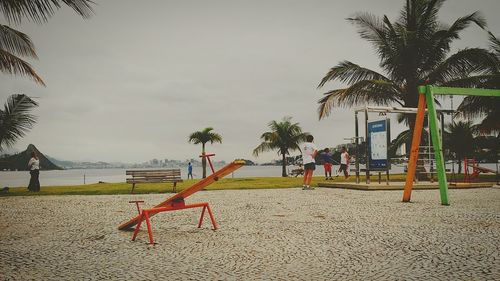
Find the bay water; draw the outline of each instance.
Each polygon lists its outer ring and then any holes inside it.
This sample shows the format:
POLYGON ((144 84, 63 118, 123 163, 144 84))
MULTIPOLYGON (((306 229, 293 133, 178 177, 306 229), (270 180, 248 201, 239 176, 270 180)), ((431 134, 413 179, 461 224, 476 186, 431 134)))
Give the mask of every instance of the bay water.
MULTIPOLYGON (((125 171, 134 169, 70 169, 66 170, 40 171, 40 182, 42 186, 57 186, 72 185, 93 184, 101 182, 110 183, 118 183, 126 181, 125 171)), ((231 174, 225 177, 227 178, 265 177, 281 177, 281 166, 244 166, 231 174)), ((27 187, 30 177, 29 171, 0 171, 0 189, 6 186, 11 187, 27 187)), ((404 165, 392 165, 390 172, 391 174, 404 173, 404 165)), ((200 179, 202 174, 202 167, 193 167, 194 179, 200 179)), ((480 166, 496 171, 498 165, 494 163, 481 163, 480 166)), ((317 165, 314 174, 316 176, 324 176, 323 166, 317 165)), ((183 179, 187 179, 187 168, 181 168, 181 175, 183 179)), ((339 166, 335 164, 332 169, 334 177, 339 166)), ((287 173, 296 168, 295 166, 287 166, 287 173)), ((207 166, 207 175, 211 174, 210 168, 207 166)), ((451 164, 447 164, 447 169, 451 168, 451 164)), ((349 167, 354 170, 354 164, 349 167)), ((455 165, 455 172, 457 169, 457 165, 455 165)), ((215 167, 216 170, 221 167, 215 167)))

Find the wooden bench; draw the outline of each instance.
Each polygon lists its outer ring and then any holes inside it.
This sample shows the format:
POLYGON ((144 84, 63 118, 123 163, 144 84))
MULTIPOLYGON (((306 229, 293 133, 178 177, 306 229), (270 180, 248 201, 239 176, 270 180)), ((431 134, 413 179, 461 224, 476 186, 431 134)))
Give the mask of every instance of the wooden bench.
POLYGON ((173 182, 173 191, 176 192, 176 186, 177 182, 182 182, 180 169, 162 169, 160 170, 127 170, 126 173, 127 176, 132 176, 131 178, 127 178, 126 182, 132 184, 132 188, 131 193, 134 193, 135 183, 154 183, 173 182))

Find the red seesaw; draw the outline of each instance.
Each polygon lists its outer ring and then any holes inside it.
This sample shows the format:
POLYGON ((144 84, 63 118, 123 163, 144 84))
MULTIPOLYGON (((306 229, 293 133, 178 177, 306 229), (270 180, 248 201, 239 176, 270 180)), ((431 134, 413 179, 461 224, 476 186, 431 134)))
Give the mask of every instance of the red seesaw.
POLYGON ((201 227, 206 210, 210 217, 212 224, 214 230, 218 228, 208 203, 204 202, 192 204, 185 204, 184 199, 214 182, 238 169, 244 165, 246 161, 234 161, 217 171, 214 170, 210 157, 216 154, 204 154, 199 157, 205 157, 208 159, 212 173, 211 175, 201 180, 190 187, 178 193, 153 207, 149 209, 140 209, 138 204, 144 201, 130 201, 130 203, 135 203, 139 214, 128 221, 121 224, 118 229, 123 230, 128 229, 136 225, 132 240, 135 241, 141 226, 142 221, 146 221, 150 244, 154 244, 152 228, 151 227, 150 217, 158 213, 163 212, 180 210, 194 208, 202 208, 202 210, 198 225, 198 229, 201 227))

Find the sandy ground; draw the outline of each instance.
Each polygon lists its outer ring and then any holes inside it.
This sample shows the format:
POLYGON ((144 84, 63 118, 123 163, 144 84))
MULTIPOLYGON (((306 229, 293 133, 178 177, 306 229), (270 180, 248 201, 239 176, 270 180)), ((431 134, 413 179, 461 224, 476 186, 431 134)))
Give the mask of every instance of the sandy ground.
POLYGON ((116 227, 136 213, 135 206, 127 202, 132 199, 144 199, 148 208, 165 199, 167 195, 70 196, 0 197, 0 280, 154 280, 158 279, 207 280, 500 280, 500 187, 483 189, 449 191, 451 207, 439 205, 439 190, 413 191, 413 203, 401 203, 402 191, 364 191, 321 188, 311 191, 297 189, 213 191, 199 192, 188 199, 188 203, 209 201, 220 229, 211 231, 208 217, 200 230, 196 226, 200 209, 162 213, 152 218, 155 246, 148 245, 146 227, 141 228, 137 241, 131 242, 132 232, 118 231, 116 227))

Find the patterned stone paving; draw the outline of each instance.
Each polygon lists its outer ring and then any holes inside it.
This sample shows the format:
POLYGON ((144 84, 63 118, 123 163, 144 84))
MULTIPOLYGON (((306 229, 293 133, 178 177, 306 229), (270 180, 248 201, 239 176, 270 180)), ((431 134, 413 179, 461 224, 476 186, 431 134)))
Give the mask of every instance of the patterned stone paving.
POLYGON ((186 210, 159 214, 152 219, 156 246, 147 245, 147 232, 142 227, 136 242, 131 241, 132 232, 117 231, 117 226, 134 215, 135 206, 127 203, 132 199, 144 199, 149 207, 165 199, 166 194, 136 196, 64 196, 8 197, 0 198, 0 280, 148 280, 161 279, 198 280, 500 280, 500 187, 472 190, 449 190, 451 206, 440 206, 438 190, 414 191, 411 203, 401 203, 402 191, 379 191, 373 192, 320 188, 310 191, 297 189, 212 191, 200 192, 189 198, 188 202, 209 201, 220 229, 211 231, 208 217, 201 229, 195 228, 200 210, 186 210))

